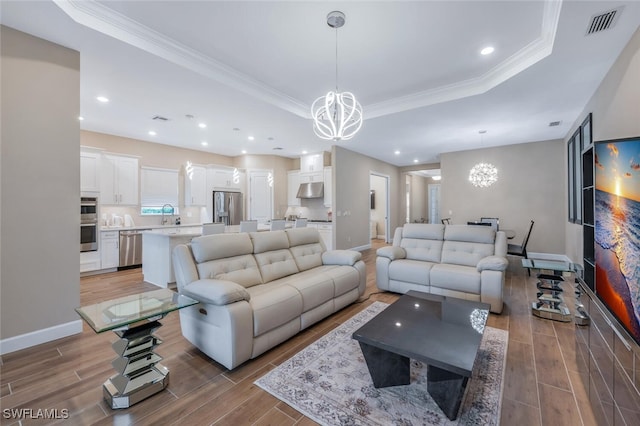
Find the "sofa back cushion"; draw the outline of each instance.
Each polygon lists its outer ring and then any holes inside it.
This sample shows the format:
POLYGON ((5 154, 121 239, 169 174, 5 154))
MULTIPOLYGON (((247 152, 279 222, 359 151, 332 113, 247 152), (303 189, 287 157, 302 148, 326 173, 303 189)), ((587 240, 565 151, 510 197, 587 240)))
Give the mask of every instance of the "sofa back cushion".
POLYGON ((230 233, 226 234, 219 234, 196 237, 191 240, 191 247, 196 263, 202 263, 207 261, 249 254, 253 253, 253 247, 252 242, 248 234, 244 233, 239 233, 233 234, 230 233))
POLYGON ((321 242, 321 238, 317 229, 307 227, 303 228, 292 228, 285 231, 289 240, 290 249, 297 266, 300 271, 311 269, 322 265, 322 254, 325 250, 321 242))
POLYGON ((404 225, 402 231, 402 237, 399 245, 406 251, 406 259, 426 261, 438 263, 441 261, 441 256, 443 244, 444 225, 438 224, 414 224, 410 223, 404 225))
POLYGON ((252 232, 250 234, 254 249, 254 256, 261 274, 263 282, 266 283, 299 272, 295 261, 289 247, 289 240, 285 231, 280 230, 278 231, 252 232))
POLYGON ((455 225, 450 225, 445 228, 444 239, 445 239, 442 250, 442 257, 441 262, 444 263, 475 267, 482 258, 495 254, 495 232, 491 227, 479 226, 455 225))
POLYGON ((208 261, 196 265, 200 278, 209 278, 221 280, 232 281, 246 288, 262 283, 262 278, 256 261, 253 255, 249 254, 208 261))

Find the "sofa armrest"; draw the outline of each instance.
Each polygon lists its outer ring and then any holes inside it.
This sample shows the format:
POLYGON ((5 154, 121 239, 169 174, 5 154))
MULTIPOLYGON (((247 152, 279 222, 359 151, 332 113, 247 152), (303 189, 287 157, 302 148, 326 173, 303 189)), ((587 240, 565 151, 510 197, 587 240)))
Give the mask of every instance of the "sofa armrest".
POLYGON ((202 279, 191 283, 183 289, 182 294, 204 303, 222 306, 243 300, 250 301, 250 295, 244 287, 236 283, 231 281, 212 279, 202 279))
POLYGON ((404 259, 406 256, 406 251, 402 248, 398 246, 384 246, 386 247, 379 248, 376 252, 377 256, 385 257, 391 260, 400 259, 404 259))
POLYGON ((505 271, 508 266, 508 261, 505 257, 497 256, 487 256, 479 261, 477 265, 477 271, 481 272, 485 270, 501 271, 505 271))
POLYGON ((361 260, 362 256, 360 252, 352 250, 332 250, 322 253, 322 261, 323 265, 342 265, 353 266, 357 261, 361 260))

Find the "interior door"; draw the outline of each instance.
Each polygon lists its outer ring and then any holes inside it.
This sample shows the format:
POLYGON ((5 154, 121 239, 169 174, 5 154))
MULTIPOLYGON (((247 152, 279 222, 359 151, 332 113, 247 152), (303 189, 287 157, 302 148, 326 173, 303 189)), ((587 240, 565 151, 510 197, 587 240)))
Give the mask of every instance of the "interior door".
POLYGON ((440 212, 440 184, 429 184, 428 186, 429 218, 429 223, 434 224, 439 224, 441 220, 439 212, 440 212))
POLYGON ((248 201, 249 209, 249 219, 261 222, 265 222, 273 218, 273 181, 269 176, 273 176, 272 171, 266 170, 254 170, 249 172, 249 193, 250 197, 248 201))

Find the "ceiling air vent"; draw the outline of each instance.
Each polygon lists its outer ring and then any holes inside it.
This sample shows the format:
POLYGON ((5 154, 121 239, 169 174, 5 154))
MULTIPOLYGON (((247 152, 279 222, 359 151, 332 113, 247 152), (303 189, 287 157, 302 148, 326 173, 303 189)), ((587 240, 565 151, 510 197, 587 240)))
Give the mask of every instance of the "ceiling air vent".
POLYGON ((621 7, 592 17, 587 31, 587 35, 596 33, 612 28, 621 12, 621 7))
POLYGON ((153 117, 152 120, 163 121, 169 121, 169 119, 165 117, 157 115, 153 117))
POLYGON ((562 121, 553 121, 549 123, 549 126, 552 127, 559 126, 561 122, 562 121))

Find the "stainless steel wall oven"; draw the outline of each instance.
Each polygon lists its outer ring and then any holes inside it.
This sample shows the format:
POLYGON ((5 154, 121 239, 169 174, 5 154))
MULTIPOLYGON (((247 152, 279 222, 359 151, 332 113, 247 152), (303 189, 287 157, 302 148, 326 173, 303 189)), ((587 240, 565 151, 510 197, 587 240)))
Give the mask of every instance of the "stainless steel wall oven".
POLYGON ((80 216, 81 220, 80 227, 80 252, 97 251, 98 249, 98 201, 97 197, 81 197, 80 210, 80 216))

